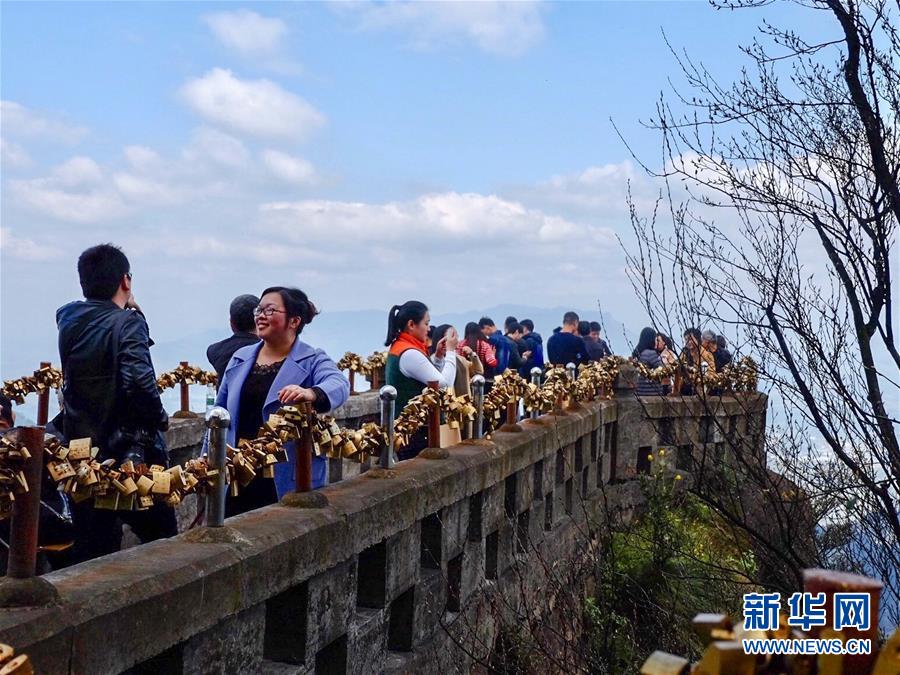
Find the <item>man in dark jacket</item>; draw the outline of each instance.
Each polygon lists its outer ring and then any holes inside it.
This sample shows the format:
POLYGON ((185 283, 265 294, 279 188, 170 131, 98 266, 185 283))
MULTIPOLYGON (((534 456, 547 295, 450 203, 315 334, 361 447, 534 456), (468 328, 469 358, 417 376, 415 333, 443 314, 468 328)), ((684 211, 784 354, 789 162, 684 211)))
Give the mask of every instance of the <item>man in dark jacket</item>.
POLYGON ((507 341, 507 347, 509 354, 508 368, 517 371, 527 362, 531 355, 530 351, 521 349, 525 346, 522 342, 522 329, 518 322, 506 324, 506 335, 502 338, 507 341))
MULTIPOLYGON (((85 300, 72 302, 60 308, 56 314, 64 385, 63 389, 64 411, 61 431, 66 440, 89 437, 99 449, 99 459, 131 460, 135 464, 167 464, 167 453, 161 432, 168 427, 168 417, 161 403, 149 350, 151 343, 147 323, 132 295, 132 276, 128 259, 118 247, 105 244, 86 249, 78 259, 78 273, 85 300)), ((158 504, 145 511, 117 511, 94 509, 91 499, 74 504, 73 513, 76 531, 76 544, 73 563, 114 552, 120 547, 121 526, 116 517, 129 524, 136 535, 144 542, 177 534, 173 509, 158 504)))
POLYGON ((595 321, 590 321, 590 337, 591 341, 598 345, 598 354, 599 358, 603 358, 611 356, 612 352, 606 341, 601 338, 601 326, 599 322, 595 321))
POLYGON ((588 321, 580 320, 578 324, 578 328, 577 332, 584 342, 587 355, 590 361, 599 361, 602 357, 602 351, 598 343, 592 341, 590 331, 590 324, 588 321))
POLYGON ((577 366, 590 361, 583 339, 577 334, 579 319, 577 313, 570 311, 565 313, 561 330, 550 337, 547 344, 547 356, 550 363, 559 366, 565 366, 569 363, 573 363, 577 366))
POLYGON ((523 351, 530 351, 531 355, 527 360, 520 368, 520 375, 525 379, 530 381, 530 372, 533 367, 537 367, 543 369, 544 363, 544 356, 542 336, 534 331, 534 322, 530 319, 523 319, 520 324, 522 328, 523 337, 520 344, 524 344, 523 351))
POLYGON ((727 347, 728 343, 725 337, 721 335, 716 335, 716 349, 713 354, 715 360, 717 372, 722 372, 723 368, 732 363, 733 357, 727 347))
POLYGON ((207 357, 217 374, 219 383, 221 384, 224 372, 233 354, 242 347, 256 343, 260 340, 256 334, 254 310, 259 304, 259 298, 250 294, 237 296, 230 304, 230 324, 233 335, 219 342, 210 345, 207 350, 207 357))

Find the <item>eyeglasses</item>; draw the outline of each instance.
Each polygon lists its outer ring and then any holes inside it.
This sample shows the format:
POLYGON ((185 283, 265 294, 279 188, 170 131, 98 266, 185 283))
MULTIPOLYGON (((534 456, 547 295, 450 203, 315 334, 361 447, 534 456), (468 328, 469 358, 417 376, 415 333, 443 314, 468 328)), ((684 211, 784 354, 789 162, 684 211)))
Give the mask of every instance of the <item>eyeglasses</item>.
POLYGON ((264 317, 269 318, 275 313, 288 313, 284 310, 279 310, 273 307, 269 306, 264 308, 260 307, 256 307, 253 311, 253 315, 256 319, 261 316, 266 316, 264 317))

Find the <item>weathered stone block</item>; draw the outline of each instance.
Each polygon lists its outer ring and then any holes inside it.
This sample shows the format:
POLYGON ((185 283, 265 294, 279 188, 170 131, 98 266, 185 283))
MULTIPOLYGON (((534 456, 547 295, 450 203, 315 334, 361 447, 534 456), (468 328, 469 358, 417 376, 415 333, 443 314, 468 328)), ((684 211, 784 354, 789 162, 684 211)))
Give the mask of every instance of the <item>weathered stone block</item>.
POLYGON ((308 582, 308 620, 307 643, 315 653, 345 633, 355 608, 356 568, 356 560, 350 560, 326 572, 311 578, 308 582))
POLYGON ((456 502, 442 509, 441 514, 443 525, 442 532, 444 539, 444 561, 456 556, 462 551, 467 540, 469 515, 469 500, 465 499, 456 502))
POLYGON ((516 525, 515 520, 505 520, 498 529, 498 553, 497 557, 498 573, 502 575, 514 562, 515 550, 514 540, 515 538, 516 525))
POLYGON ((348 670, 349 675, 367 675, 371 673, 380 672, 384 669, 385 653, 387 646, 387 610, 357 609, 351 622, 348 637, 349 641, 348 670))
POLYGON ((265 606, 261 604, 241 612, 192 637, 183 644, 181 654, 184 673, 223 674, 237 674, 257 671, 262 659, 266 613, 265 606))
POLYGON ((420 528, 416 526, 390 537, 386 542, 387 563, 386 574, 386 599, 388 603, 415 584, 418 577, 420 562, 420 528))
POLYGON ((505 518, 504 505, 505 487, 502 483, 489 486, 483 490, 482 513, 482 530, 487 533, 497 530, 501 523, 505 518))
POLYGON ((460 600, 463 605, 469 602, 470 596, 476 592, 484 584, 485 545, 483 541, 477 542, 468 542, 464 549, 460 595, 460 600))
POLYGON ((439 624, 446 608, 447 598, 447 577, 441 570, 423 570, 421 577, 416 589, 414 609, 413 632, 414 644, 418 645, 428 640, 435 630, 439 630, 439 624))

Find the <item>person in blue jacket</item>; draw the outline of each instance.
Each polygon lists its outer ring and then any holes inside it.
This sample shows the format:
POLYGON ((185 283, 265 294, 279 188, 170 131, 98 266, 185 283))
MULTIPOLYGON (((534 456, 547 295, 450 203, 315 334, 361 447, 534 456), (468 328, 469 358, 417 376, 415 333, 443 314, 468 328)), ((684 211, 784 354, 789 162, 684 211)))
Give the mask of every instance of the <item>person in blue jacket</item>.
MULTIPOLYGON (((243 347, 235 352, 225 370, 215 404, 229 410, 232 422, 227 437, 228 444, 236 446, 239 439, 255 439, 263 423, 282 406, 310 401, 317 413, 325 413, 341 405, 349 397, 349 383, 333 361, 323 350, 314 348, 298 338, 302 330, 319 313, 314 305, 300 289, 277 286, 264 289, 254 315, 260 343, 243 347)), ((293 442, 287 445, 288 462, 275 465, 274 480, 258 475, 234 497, 229 496, 226 506, 226 516, 231 516, 274 503, 295 487, 294 476, 295 451, 293 442)), ((313 488, 320 488, 326 483, 327 459, 313 456, 313 488)))

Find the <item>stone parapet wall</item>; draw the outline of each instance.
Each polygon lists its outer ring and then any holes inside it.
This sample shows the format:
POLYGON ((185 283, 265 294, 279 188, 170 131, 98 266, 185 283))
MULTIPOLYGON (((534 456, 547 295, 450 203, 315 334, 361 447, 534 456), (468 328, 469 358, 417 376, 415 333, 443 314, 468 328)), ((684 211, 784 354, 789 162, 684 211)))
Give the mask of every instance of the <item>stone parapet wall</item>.
MULTIPOLYGON (((626 397, 592 404, 565 417, 543 417, 538 424, 524 421, 522 433, 495 433, 491 440, 450 447, 448 460, 417 459, 399 464, 394 478, 378 479, 361 474, 323 488, 330 506, 314 511, 274 505, 230 519, 225 523, 246 540, 240 544, 191 543, 182 536, 149 544, 46 575, 60 592, 61 607, 0 611, 0 640, 28 653, 41 673, 116 673, 125 671, 171 673, 466 672, 475 656, 486 657, 504 618, 493 611, 499 604, 512 609, 541 596, 544 580, 538 560, 569 562, 585 552, 584 522, 599 516, 604 483, 637 462, 638 449, 651 442, 657 426, 636 398, 626 397)), ((610 494, 627 491, 627 483, 611 486, 610 494)), ((734 414, 726 401, 721 417, 726 420, 734 414)), ((684 402, 680 415, 695 414, 684 402)))

